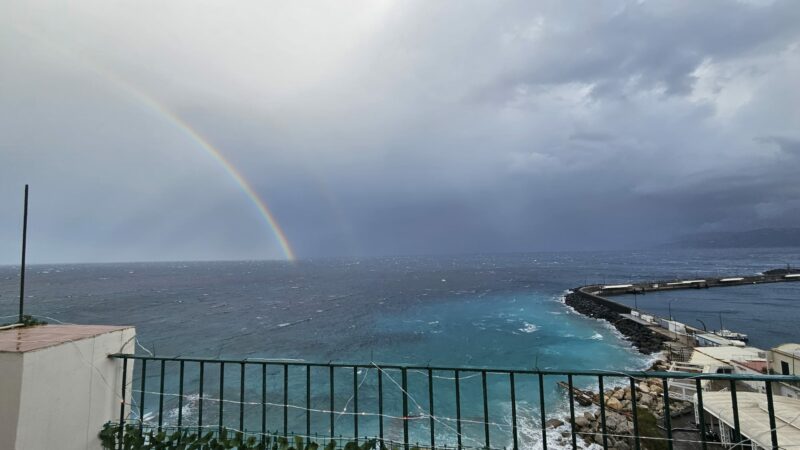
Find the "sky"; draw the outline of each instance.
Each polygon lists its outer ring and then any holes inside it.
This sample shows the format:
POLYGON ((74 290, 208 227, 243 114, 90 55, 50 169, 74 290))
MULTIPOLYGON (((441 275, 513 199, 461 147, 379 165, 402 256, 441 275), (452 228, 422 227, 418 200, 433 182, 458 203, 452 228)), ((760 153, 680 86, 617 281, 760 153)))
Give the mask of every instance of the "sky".
POLYGON ((19 261, 23 185, 30 184, 29 262, 35 263, 125 261, 310 258, 314 257, 615 249, 647 247, 689 233, 795 226, 800 222, 800 8, 798 1, 439 1, 224 1, 218 0, 2 1, 0 10, 0 265, 19 261))

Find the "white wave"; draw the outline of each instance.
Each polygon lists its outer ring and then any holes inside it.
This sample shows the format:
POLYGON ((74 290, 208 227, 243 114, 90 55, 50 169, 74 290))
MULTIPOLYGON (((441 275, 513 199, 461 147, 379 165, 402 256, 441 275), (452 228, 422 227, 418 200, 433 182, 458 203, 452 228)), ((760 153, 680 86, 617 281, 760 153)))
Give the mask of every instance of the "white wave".
POLYGON ((524 323, 524 327, 523 328, 519 328, 518 330, 525 333, 531 333, 536 332, 539 328, 539 327, 533 324, 526 322, 522 322, 524 323))
POLYGON ((603 340, 604 338, 602 334, 598 333, 594 333, 589 339, 594 340, 603 340))
MULTIPOLYGON (((535 409, 525 405, 518 405, 517 418, 518 428, 519 448, 538 450, 543 448, 540 417, 535 409)), ((561 426, 547 429, 547 448, 558 450, 572 449, 570 438, 563 435, 570 432, 569 412, 560 407, 556 414, 547 414, 547 419, 557 419, 563 422, 561 426)), ((603 447, 596 444, 588 444, 579 437, 576 442, 578 448, 582 450, 599 450, 603 447)), ((504 413, 503 421, 510 427, 512 423, 512 418, 510 412, 510 404, 508 413, 504 413)), ((576 415, 581 414, 583 410, 589 411, 594 408, 576 408, 576 415)), ((514 442, 508 441, 507 447, 512 447, 514 442)))

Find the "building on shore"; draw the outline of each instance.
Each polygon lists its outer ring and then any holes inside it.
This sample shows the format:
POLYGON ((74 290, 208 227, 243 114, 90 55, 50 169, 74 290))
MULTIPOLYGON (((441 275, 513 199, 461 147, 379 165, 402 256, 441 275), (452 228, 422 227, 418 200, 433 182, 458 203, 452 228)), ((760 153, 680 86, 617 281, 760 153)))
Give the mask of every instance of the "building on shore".
MULTIPOLYGON (((770 373, 782 375, 795 375, 800 374, 800 344, 792 343, 786 343, 769 350, 769 367, 770 373)), ((800 399, 800 385, 794 383, 780 382, 775 384, 775 390, 776 394, 800 399)))
MULTIPOLYGON (((696 367, 699 372, 706 373, 749 375, 761 375, 767 373, 768 365, 767 354, 764 350, 753 347, 727 346, 720 346, 716 347, 696 347, 687 365, 696 367)), ((749 389, 755 392, 765 392, 765 387, 763 382, 756 382, 742 381, 741 383, 749 389)), ((704 389, 715 390, 723 388, 724 386, 715 387, 713 382, 704 381, 704 389)))

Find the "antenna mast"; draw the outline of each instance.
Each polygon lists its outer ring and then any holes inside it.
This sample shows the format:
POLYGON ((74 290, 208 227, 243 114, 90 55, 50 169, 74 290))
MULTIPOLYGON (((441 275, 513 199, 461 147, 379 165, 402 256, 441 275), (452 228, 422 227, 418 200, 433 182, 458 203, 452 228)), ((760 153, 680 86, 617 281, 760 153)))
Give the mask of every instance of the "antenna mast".
POLYGON ((24 202, 23 223, 22 246, 21 257, 20 280, 19 314, 19 323, 23 323, 24 311, 24 297, 25 279, 26 257, 27 224, 28 212, 28 196, 29 188, 26 183, 24 191, 24 202))

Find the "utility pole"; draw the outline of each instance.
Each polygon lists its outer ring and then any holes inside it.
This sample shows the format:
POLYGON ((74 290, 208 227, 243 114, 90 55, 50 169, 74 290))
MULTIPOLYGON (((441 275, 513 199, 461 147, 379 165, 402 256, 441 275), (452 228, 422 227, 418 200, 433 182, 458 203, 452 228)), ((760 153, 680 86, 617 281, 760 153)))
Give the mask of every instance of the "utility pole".
POLYGON ((23 323, 24 309, 24 296, 25 280, 26 258, 27 223, 28 215, 28 200, 29 188, 26 183, 24 191, 24 202, 23 223, 22 246, 21 257, 20 280, 19 314, 19 323, 23 323))

